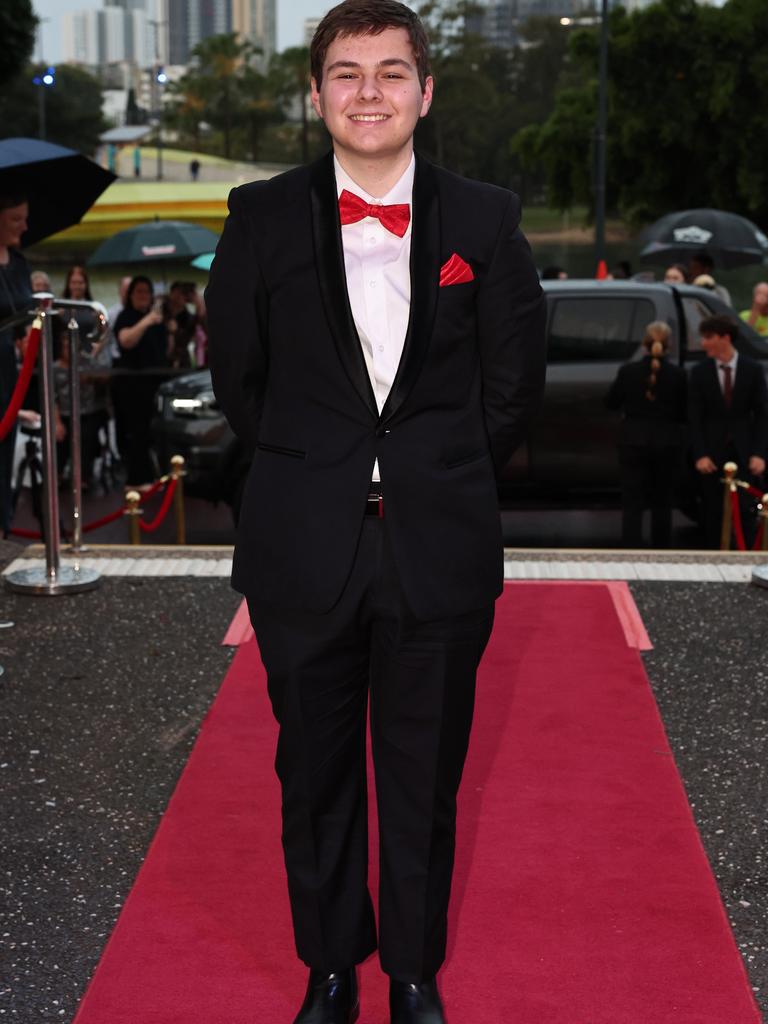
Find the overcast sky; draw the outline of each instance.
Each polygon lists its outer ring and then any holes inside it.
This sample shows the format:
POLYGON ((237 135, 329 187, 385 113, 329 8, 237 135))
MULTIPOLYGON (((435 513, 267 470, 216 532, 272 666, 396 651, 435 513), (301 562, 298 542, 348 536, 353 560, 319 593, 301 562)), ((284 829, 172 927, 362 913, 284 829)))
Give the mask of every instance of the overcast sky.
MULTIPOLYGON (((62 15, 66 12, 76 10, 95 9, 103 7, 102 0, 33 0, 33 6, 38 17, 48 19, 42 26, 43 58, 52 63, 58 62, 61 58, 60 42, 62 29, 62 15)), ((332 0, 277 0, 277 43, 279 51, 289 46, 300 45, 303 41, 303 22, 306 17, 321 16, 332 4, 332 0)), ((39 43, 35 51, 35 57, 40 59, 39 43)))

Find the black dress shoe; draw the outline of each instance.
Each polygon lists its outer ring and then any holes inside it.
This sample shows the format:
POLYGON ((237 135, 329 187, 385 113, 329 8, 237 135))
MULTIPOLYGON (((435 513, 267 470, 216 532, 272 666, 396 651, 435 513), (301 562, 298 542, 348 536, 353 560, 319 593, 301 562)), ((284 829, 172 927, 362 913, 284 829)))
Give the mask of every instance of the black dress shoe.
POLYGON ((443 1010, 435 979, 418 984, 407 983, 391 978, 390 983, 390 1004, 391 1024, 446 1024, 443 1010))
POLYGON ((352 968, 341 972, 330 973, 311 970, 305 998, 294 1024, 353 1024, 359 1016, 359 1002, 356 969, 352 968))

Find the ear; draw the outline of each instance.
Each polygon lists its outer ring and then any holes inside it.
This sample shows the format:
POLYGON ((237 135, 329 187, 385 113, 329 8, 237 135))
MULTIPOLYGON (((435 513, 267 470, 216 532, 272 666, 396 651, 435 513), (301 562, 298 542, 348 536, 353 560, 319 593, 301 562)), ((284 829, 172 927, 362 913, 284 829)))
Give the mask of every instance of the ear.
POLYGON ((433 78, 430 75, 426 80, 423 94, 421 110, 419 116, 423 118, 426 116, 431 106, 433 96, 434 84, 433 78))
POLYGON ((317 85, 314 75, 310 80, 311 91, 310 96, 313 107, 318 116, 322 119, 324 119, 321 102, 319 89, 317 85))

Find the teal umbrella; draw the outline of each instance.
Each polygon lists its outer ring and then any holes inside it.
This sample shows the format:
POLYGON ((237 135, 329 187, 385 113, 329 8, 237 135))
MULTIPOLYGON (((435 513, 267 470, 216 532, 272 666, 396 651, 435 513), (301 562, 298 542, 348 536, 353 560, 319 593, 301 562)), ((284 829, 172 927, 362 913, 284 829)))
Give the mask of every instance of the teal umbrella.
POLYGON ((86 262, 91 266, 118 264, 167 262, 174 261, 184 262, 201 254, 211 252, 217 244, 218 236, 213 232, 197 224, 181 221, 169 221, 157 220, 135 226, 117 233, 103 242, 86 262))
POLYGON ((214 256, 214 252, 207 252, 198 256, 191 261, 191 265, 196 268, 207 271, 210 270, 214 256))

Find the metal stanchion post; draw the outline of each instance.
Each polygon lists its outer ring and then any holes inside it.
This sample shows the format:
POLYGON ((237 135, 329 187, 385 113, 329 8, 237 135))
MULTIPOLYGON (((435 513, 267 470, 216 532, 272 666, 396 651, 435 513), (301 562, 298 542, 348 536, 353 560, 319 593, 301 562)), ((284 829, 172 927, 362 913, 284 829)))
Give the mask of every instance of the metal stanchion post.
MULTIPOLYGON (((759 513, 762 525, 761 547, 763 552, 768 552, 768 494, 763 494, 761 501, 761 508, 759 513)), ((752 575, 752 582, 755 584, 764 588, 768 588, 768 566, 764 565, 754 568, 752 575)))
POLYGON ((171 459, 171 479, 177 482, 174 497, 176 527, 176 543, 183 546, 186 542, 185 519, 183 483, 185 460, 182 455, 174 455, 171 459))
POLYGON ((70 429, 70 450, 73 515, 72 540, 71 549, 73 553, 78 554, 83 550, 82 541, 82 463, 80 385, 80 332, 78 323, 73 315, 68 322, 69 346, 70 429))
POLYGON ((141 496, 139 492, 135 490, 128 490, 125 495, 125 500, 126 506, 124 514, 129 517, 129 535, 131 545, 138 545, 141 543, 139 519, 143 511, 139 506, 141 496))
POLYGON ((98 585, 101 576, 91 569, 78 566, 62 566, 60 562, 60 550, 58 484, 55 429, 55 404, 53 358, 53 341, 51 320, 53 296, 47 293, 38 295, 40 306, 36 314, 41 317, 43 334, 40 356, 43 459, 44 470, 43 493, 44 502, 43 517, 45 548, 45 568, 37 567, 17 571, 5 577, 8 587, 17 592, 51 596, 66 593, 75 593, 91 589, 98 585))
POLYGON ((723 507, 720 549, 724 551, 730 550, 732 526, 732 503, 731 494, 736 491, 735 476, 739 466, 733 462, 726 462, 723 468, 725 475, 723 481, 724 488, 723 499, 723 507))

